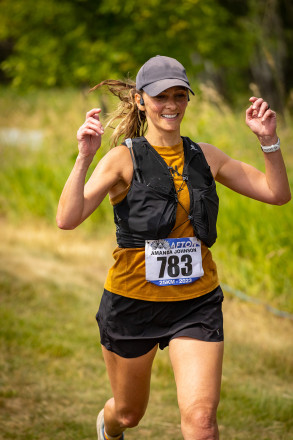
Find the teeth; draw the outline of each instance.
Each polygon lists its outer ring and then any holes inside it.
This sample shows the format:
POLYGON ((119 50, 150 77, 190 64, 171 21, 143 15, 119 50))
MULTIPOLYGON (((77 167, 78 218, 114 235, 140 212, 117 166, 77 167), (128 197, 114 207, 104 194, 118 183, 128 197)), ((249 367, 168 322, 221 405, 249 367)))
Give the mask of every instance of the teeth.
POLYGON ((177 114, 173 115, 162 115, 162 117, 170 119, 177 117, 177 114))

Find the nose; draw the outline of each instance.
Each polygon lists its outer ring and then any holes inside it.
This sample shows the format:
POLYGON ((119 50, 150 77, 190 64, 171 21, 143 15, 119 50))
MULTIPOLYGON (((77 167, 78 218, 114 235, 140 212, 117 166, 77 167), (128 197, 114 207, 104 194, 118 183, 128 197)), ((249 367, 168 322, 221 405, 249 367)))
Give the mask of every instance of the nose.
POLYGON ((175 99, 173 97, 169 97, 166 103, 166 107, 170 109, 175 109, 177 106, 175 99))

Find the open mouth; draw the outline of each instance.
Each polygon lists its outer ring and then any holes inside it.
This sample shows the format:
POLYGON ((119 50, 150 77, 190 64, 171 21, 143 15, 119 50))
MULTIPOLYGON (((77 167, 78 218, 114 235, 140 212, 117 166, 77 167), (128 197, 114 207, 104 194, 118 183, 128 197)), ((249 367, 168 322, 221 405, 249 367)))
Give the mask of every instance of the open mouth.
POLYGON ((172 119, 176 119, 174 118, 178 117, 179 113, 175 114, 163 114, 161 115, 163 118, 171 120, 172 119))

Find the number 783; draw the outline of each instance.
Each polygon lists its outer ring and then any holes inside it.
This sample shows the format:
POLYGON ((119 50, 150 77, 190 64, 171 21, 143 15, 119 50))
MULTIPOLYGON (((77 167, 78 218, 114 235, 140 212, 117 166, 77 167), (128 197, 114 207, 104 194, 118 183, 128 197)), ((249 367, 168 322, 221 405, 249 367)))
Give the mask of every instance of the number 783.
POLYGON ((159 278, 164 278, 166 270, 169 277, 178 277, 179 275, 188 276, 192 275, 192 257, 188 254, 183 254, 180 259, 177 255, 172 255, 168 257, 157 257, 157 261, 162 263, 161 264, 159 275, 159 278), (181 265, 178 264, 181 263, 181 265))

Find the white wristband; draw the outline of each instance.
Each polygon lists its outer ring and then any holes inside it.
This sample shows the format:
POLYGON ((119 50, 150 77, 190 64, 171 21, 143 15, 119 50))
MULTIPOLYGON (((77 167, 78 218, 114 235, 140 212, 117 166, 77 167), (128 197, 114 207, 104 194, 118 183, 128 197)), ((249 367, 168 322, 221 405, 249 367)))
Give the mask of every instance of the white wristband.
POLYGON ((262 146, 261 144, 261 148, 264 153, 269 153, 274 152, 280 149, 280 140, 279 137, 277 143, 269 146, 262 146))

